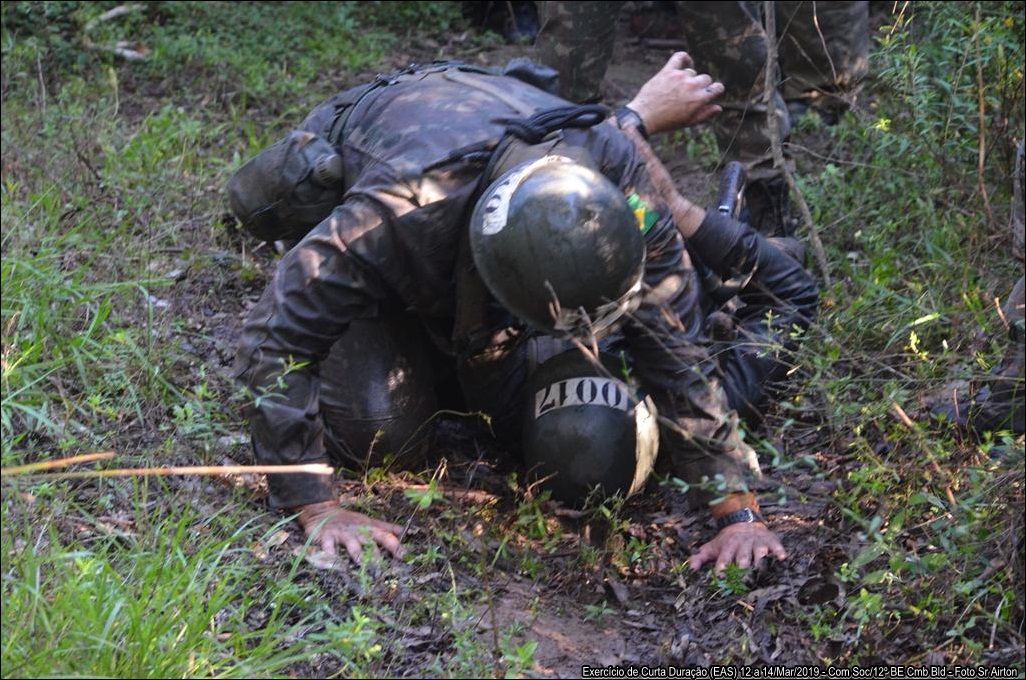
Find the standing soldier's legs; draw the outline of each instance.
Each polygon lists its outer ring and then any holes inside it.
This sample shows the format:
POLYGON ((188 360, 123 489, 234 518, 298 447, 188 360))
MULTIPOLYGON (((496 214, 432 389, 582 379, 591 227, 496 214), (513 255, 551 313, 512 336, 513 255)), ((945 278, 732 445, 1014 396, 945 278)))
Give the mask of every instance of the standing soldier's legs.
POLYGON ((870 33, 869 22, 869 1, 817 2, 797 1, 777 2, 777 29, 779 41, 779 57, 784 77, 782 87, 784 98, 789 102, 812 104, 833 115, 849 109, 856 85, 868 74, 870 33))
POLYGON ((1026 428, 1026 412, 1024 408, 1024 374, 1026 370, 1026 320, 1024 316, 1024 279, 1020 278, 1002 311, 1008 323, 1008 345, 1002 360, 984 380, 978 392, 967 397, 960 394, 946 395, 933 408, 934 414, 979 434, 992 431, 1009 430, 1021 436, 1026 428))
POLYGON ((540 29, 536 42, 537 60, 557 70, 560 77, 560 94, 564 98, 577 103, 592 103, 601 100, 601 84, 613 53, 617 17, 624 2, 571 2, 546 1, 538 3, 540 29))
MULTIPOLYGON (((978 433, 1006 429, 1022 436, 1026 428, 1026 407, 1024 403, 1026 372, 1026 277, 1021 276, 1008 297, 1002 311, 1003 320, 1007 325, 1008 346, 1001 361, 987 378, 978 393, 965 400, 958 394, 944 396, 932 409, 935 414, 978 433)), ((1024 234, 1026 234, 1026 203, 1024 171, 1024 155, 1026 151, 1026 142, 1020 142, 1013 177, 1013 197, 1010 223, 1013 231, 1012 246, 1013 253, 1022 267, 1024 234)))
POLYGON ((1026 300, 1026 279, 1021 277, 1011 293, 1002 311, 1008 323, 1008 346, 1002 361, 990 377, 974 424, 977 429, 1009 429, 1020 435, 1026 431, 1026 416, 1024 404, 1024 375, 1026 371, 1026 316, 1023 311, 1026 300))
POLYGON ((775 117, 768 110, 765 71, 767 64, 767 37, 763 23, 762 2, 706 2, 684 1, 677 5, 689 51, 698 70, 707 72, 725 85, 725 93, 718 102, 724 111, 712 120, 712 126, 725 161, 738 160, 744 165, 748 179, 746 197, 751 225, 767 234, 789 235, 791 223, 787 189, 782 170, 774 166, 771 142, 773 125, 781 142, 788 140, 791 125, 784 100, 775 87, 769 93, 774 102, 775 117))
MULTIPOLYGON (((767 58, 767 37, 763 26, 761 2, 707 2, 685 1, 677 3, 688 48, 698 70, 707 72, 725 85, 724 95, 716 102, 723 107, 723 112, 713 119, 714 130, 725 160, 739 160, 744 164, 749 181, 778 176, 779 172, 774 170, 770 145, 770 121, 766 105, 765 70, 767 58)), ((786 139, 791 127, 785 113, 775 121, 781 139, 786 139)), ((782 98, 777 97, 777 111, 785 110, 782 98)))

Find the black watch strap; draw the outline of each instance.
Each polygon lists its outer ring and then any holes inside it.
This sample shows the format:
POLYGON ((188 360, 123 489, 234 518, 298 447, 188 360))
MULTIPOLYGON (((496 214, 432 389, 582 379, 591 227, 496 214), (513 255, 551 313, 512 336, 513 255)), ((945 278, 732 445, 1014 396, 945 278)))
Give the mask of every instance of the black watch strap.
POLYGON ((754 510, 747 508, 730 513, 721 517, 716 520, 716 528, 721 529, 732 524, 760 522, 765 523, 764 519, 760 513, 754 510))
POLYGON ((640 116, 636 111, 626 106, 623 106, 616 110, 615 115, 617 121, 620 127, 627 125, 636 128, 639 133, 644 139, 648 140, 648 133, 640 116))

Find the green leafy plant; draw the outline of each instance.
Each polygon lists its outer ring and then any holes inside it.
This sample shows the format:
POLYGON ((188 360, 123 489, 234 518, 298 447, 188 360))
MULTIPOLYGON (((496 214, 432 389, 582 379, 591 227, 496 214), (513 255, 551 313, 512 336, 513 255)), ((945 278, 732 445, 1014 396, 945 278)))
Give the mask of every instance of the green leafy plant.
POLYGON ((437 479, 432 478, 425 488, 409 488, 404 490, 404 495, 420 509, 425 510, 431 507, 433 504, 445 501, 445 497, 439 489, 437 479))

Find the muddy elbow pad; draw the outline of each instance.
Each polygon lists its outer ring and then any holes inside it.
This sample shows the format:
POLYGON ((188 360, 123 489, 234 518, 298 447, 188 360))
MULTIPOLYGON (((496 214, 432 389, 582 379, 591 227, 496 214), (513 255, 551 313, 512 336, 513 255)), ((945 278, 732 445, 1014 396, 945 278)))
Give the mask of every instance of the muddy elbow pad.
POLYGON ((341 202, 343 194, 343 170, 341 157, 327 140, 309 132, 295 131, 243 165, 230 179, 227 186, 228 199, 231 209, 247 231, 265 241, 290 240, 299 239, 331 213, 332 209, 341 202))

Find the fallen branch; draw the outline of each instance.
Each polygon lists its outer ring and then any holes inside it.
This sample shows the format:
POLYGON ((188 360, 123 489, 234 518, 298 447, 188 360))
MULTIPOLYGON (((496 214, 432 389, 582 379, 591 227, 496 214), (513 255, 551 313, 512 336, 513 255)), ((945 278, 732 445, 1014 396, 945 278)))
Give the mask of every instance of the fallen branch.
MULTIPOLYGON (((943 481, 944 478, 950 479, 951 475, 942 469, 920 430, 896 400, 891 402, 891 411, 904 426, 912 433, 918 444, 921 451, 931 467, 943 481)), ((953 509, 958 506, 950 484, 946 484, 944 489, 953 509)))
MULTIPOLYGON (((439 486, 438 489, 445 497, 451 497, 456 500, 474 503, 486 504, 498 501, 499 497, 495 494, 487 491, 470 489, 451 488, 444 486, 439 486)), ((405 484, 399 486, 404 490, 414 490, 424 492, 429 491, 431 487, 427 484, 405 484)))
POLYGON ((135 11, 140 11, 146 8, 143 4, 135 4, 131 5, 120 5, 105 12, 87 22, 83 28, 83 33, 87 33, 92 30, 101 23, 108 21, 135 11))

